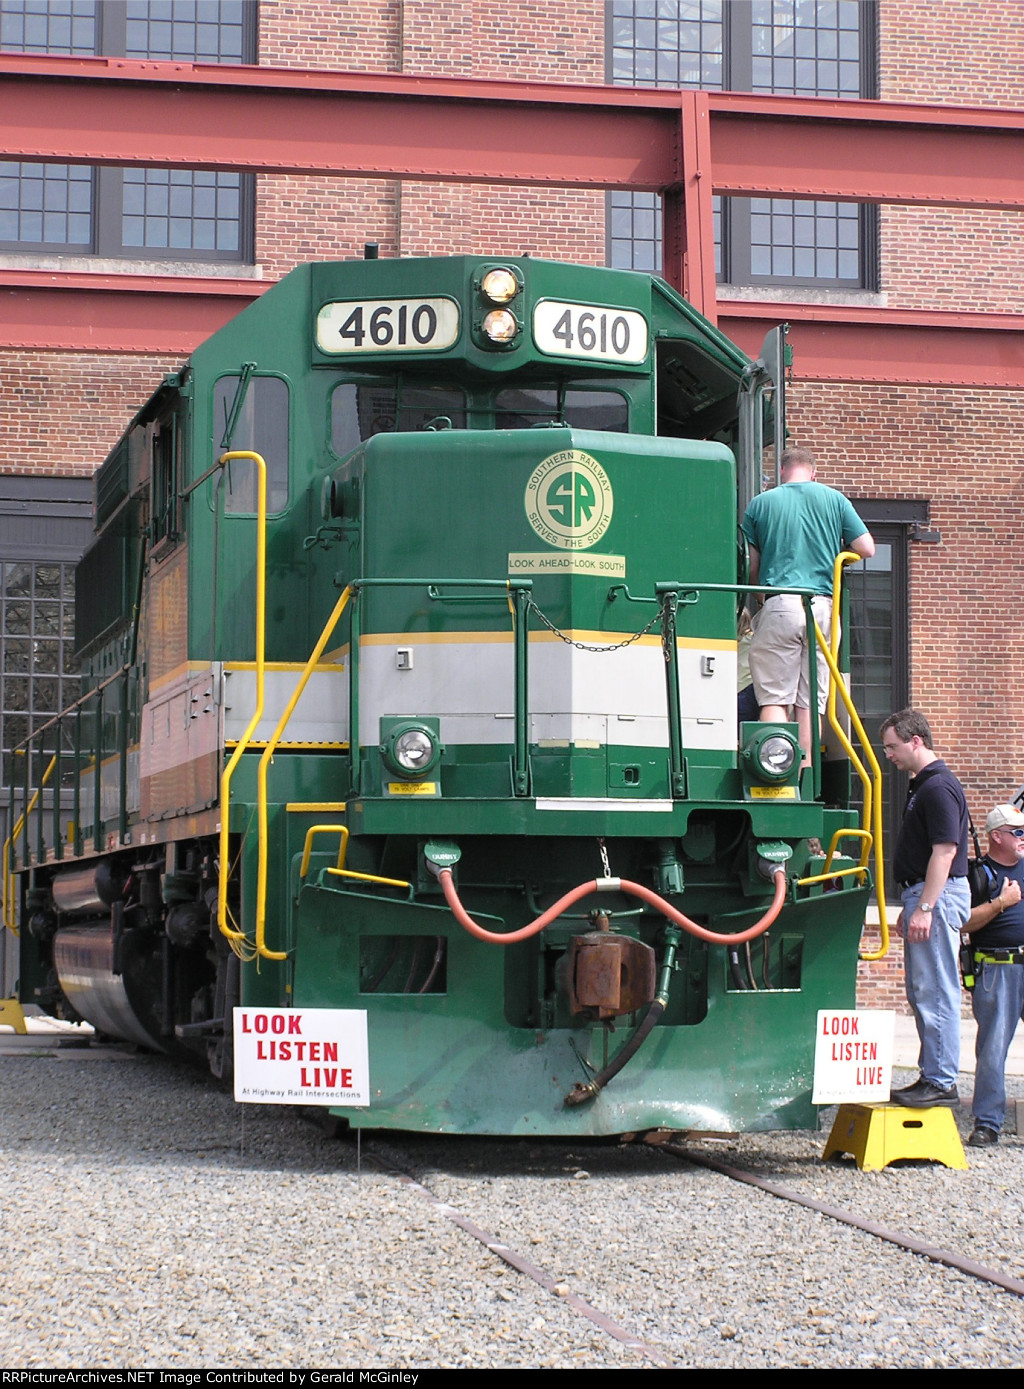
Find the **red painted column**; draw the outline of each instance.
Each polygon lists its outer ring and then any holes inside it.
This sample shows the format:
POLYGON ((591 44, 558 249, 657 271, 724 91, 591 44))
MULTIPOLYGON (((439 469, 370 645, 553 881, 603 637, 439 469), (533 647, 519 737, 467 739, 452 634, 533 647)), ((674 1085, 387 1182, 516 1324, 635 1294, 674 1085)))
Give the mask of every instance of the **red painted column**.
POLYGON ((717 322, 717 296, 712 191, 710 121, 708 94, 701 91, 682 91, 680 95, 680 120, 679 133, 682 181, 663 191, 663 272, 666 279, 688 299, 691 304, 713 322, 717 322))

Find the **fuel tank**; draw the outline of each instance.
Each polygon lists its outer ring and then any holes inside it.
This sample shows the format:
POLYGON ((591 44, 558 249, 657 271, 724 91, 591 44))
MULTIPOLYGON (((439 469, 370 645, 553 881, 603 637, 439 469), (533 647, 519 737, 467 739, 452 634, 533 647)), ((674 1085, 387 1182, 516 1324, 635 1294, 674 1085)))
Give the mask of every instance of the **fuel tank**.
POLYGON ((99 1031, 109 1036, 136 1043, 149 1049, 165 1052, 172 1049, 162 1039, 153 982, 161 976, 152 967, 153 946, 139 948, 134 932, 125 932, 120 939, 120 972, 115 972, 115 944, 110 924, 71 925, 57 932, 53 947, 54 961, 61 988, 76 1011, 99 1031))
POLYGON ((123 884, 113 873, 109 862, 103 861, 96 865, 69 870, 55 875, 51 884, 51 888, 54 904, 60 914, 71 915, 99 912, 109 908, 121 895, 123 884))

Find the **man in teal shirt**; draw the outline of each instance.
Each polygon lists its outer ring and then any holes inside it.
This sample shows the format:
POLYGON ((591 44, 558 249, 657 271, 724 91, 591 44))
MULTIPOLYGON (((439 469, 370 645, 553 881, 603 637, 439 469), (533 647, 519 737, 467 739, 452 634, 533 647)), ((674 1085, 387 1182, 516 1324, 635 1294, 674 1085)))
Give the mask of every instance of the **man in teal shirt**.
MULTIPOLYGON (((752 499, 741 524, 749 545, 751 583, 774 588, 804 588, 814 592, 813 614, 826 639, 830 638, 834 560, 846 548, 866 559, 875 553, 875 542, 845 495, 816 481, 816 464, 808 449, 793 447, 781 454, 781 485, 752 499)), ((812 744, 806 621, 801 597, 794 595, 769 596, 755 617, 749 657, 751 674, 763 721, 787 721, 795 709, 804 765, 809 763, 812 744)), ((818 715, 825 709, 829 675, 823 654, 817 653, 818 715)), ((820 736, 816 719, 813 736, 820 736)))

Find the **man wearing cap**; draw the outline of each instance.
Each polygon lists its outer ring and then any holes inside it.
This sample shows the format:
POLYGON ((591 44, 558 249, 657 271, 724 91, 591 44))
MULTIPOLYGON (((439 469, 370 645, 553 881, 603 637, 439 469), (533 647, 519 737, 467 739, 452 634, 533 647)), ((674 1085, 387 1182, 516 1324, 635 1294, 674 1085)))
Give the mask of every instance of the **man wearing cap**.
MULTIPOLYGON (((775 588, 810 588, 814 617, 826 639, 830 637, 834 562, 844 547, 867 559, 875 554, 874 540, 843 493, 817 482, 815 459, 808 449, 791 446, 780 457, 781 485, 753 498, 744 515, 741 528, 749 544, 749 582, 775 588)), ((749 654, 749 666, 762 721, 786 721, 793 706, 805 765, 810 763, 812 737, 818 737, 818 720, 811 720, 807 648, 808 634, 802 598, 794 593, 768 596, 755 619, 749 654)), ((824 711, 829 681, 828 666, 820 650, 816 653, 818 716, 824 711)))
POLYGON ((921 712, 909 708, 887 718, 880 728, 885 755, 897 769, 911 773, 903 819, 894 850, 893 874, 901 889, 903 906, 897 925, 904 937, 905 984, 920 1040, 919 1080, 892 1095, 892 1102, 911 1107, 958 1106, 957 1078, 959 1069, 961 991, 959 969, 960 932, 972 912, 967 877, 968 812, 963 791, 957 778, 935 752, 929 723, 921 712))
POLYGON ((985 821, 989 848, 984 861, 993 874, 989 900, 973 908, 965 930, 971 933, 975 983, 971 996, 974 1016, 977 1023, 976 1072, 973 1105, 974 1128, 968 1143, 978 1148, 997 1144, 1006 1112, 1005 1062, 1024 1003, 1024 815, 1013 805, 1001 805, 992 810, 985 821))

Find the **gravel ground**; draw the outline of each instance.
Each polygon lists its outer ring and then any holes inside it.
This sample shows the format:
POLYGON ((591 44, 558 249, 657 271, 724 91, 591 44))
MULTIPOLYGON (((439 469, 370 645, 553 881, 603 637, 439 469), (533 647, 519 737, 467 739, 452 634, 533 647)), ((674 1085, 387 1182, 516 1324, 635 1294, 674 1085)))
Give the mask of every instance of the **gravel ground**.
MULTIPOLYGON (((509 1268, 409 1185, 374 1163, 401 1165, 442 1199, 522 1255, 679 1367, 1018 1366, 1024 1361, 1024 1300, 647 1146, 387 1136, 333 1141, 291 1109, 235 1106, 226 1090, 160 1059, 99 1049, 54 1052, 20 1039, 0 1057, 0 1196, 7 1256, 0 1288, 0 1365, 9 1368, 215 1368, 648 1367, 656 1362, 595 1326, 567 1299, 509 1268)), ((861 1174, 851 1162, 822 1165, 823 1133, 796 1133, 700 1141, 693 1149, 1024 1279, 1024 1217, 1018 1192, 1023 1140, 1008 1134, 997 1150, 969 1151, 969 1173, 921 1163, 861 1174)), ((1013 1080, 1010 1093, 1024 1097, 1024 1081, 1013 1080)))

